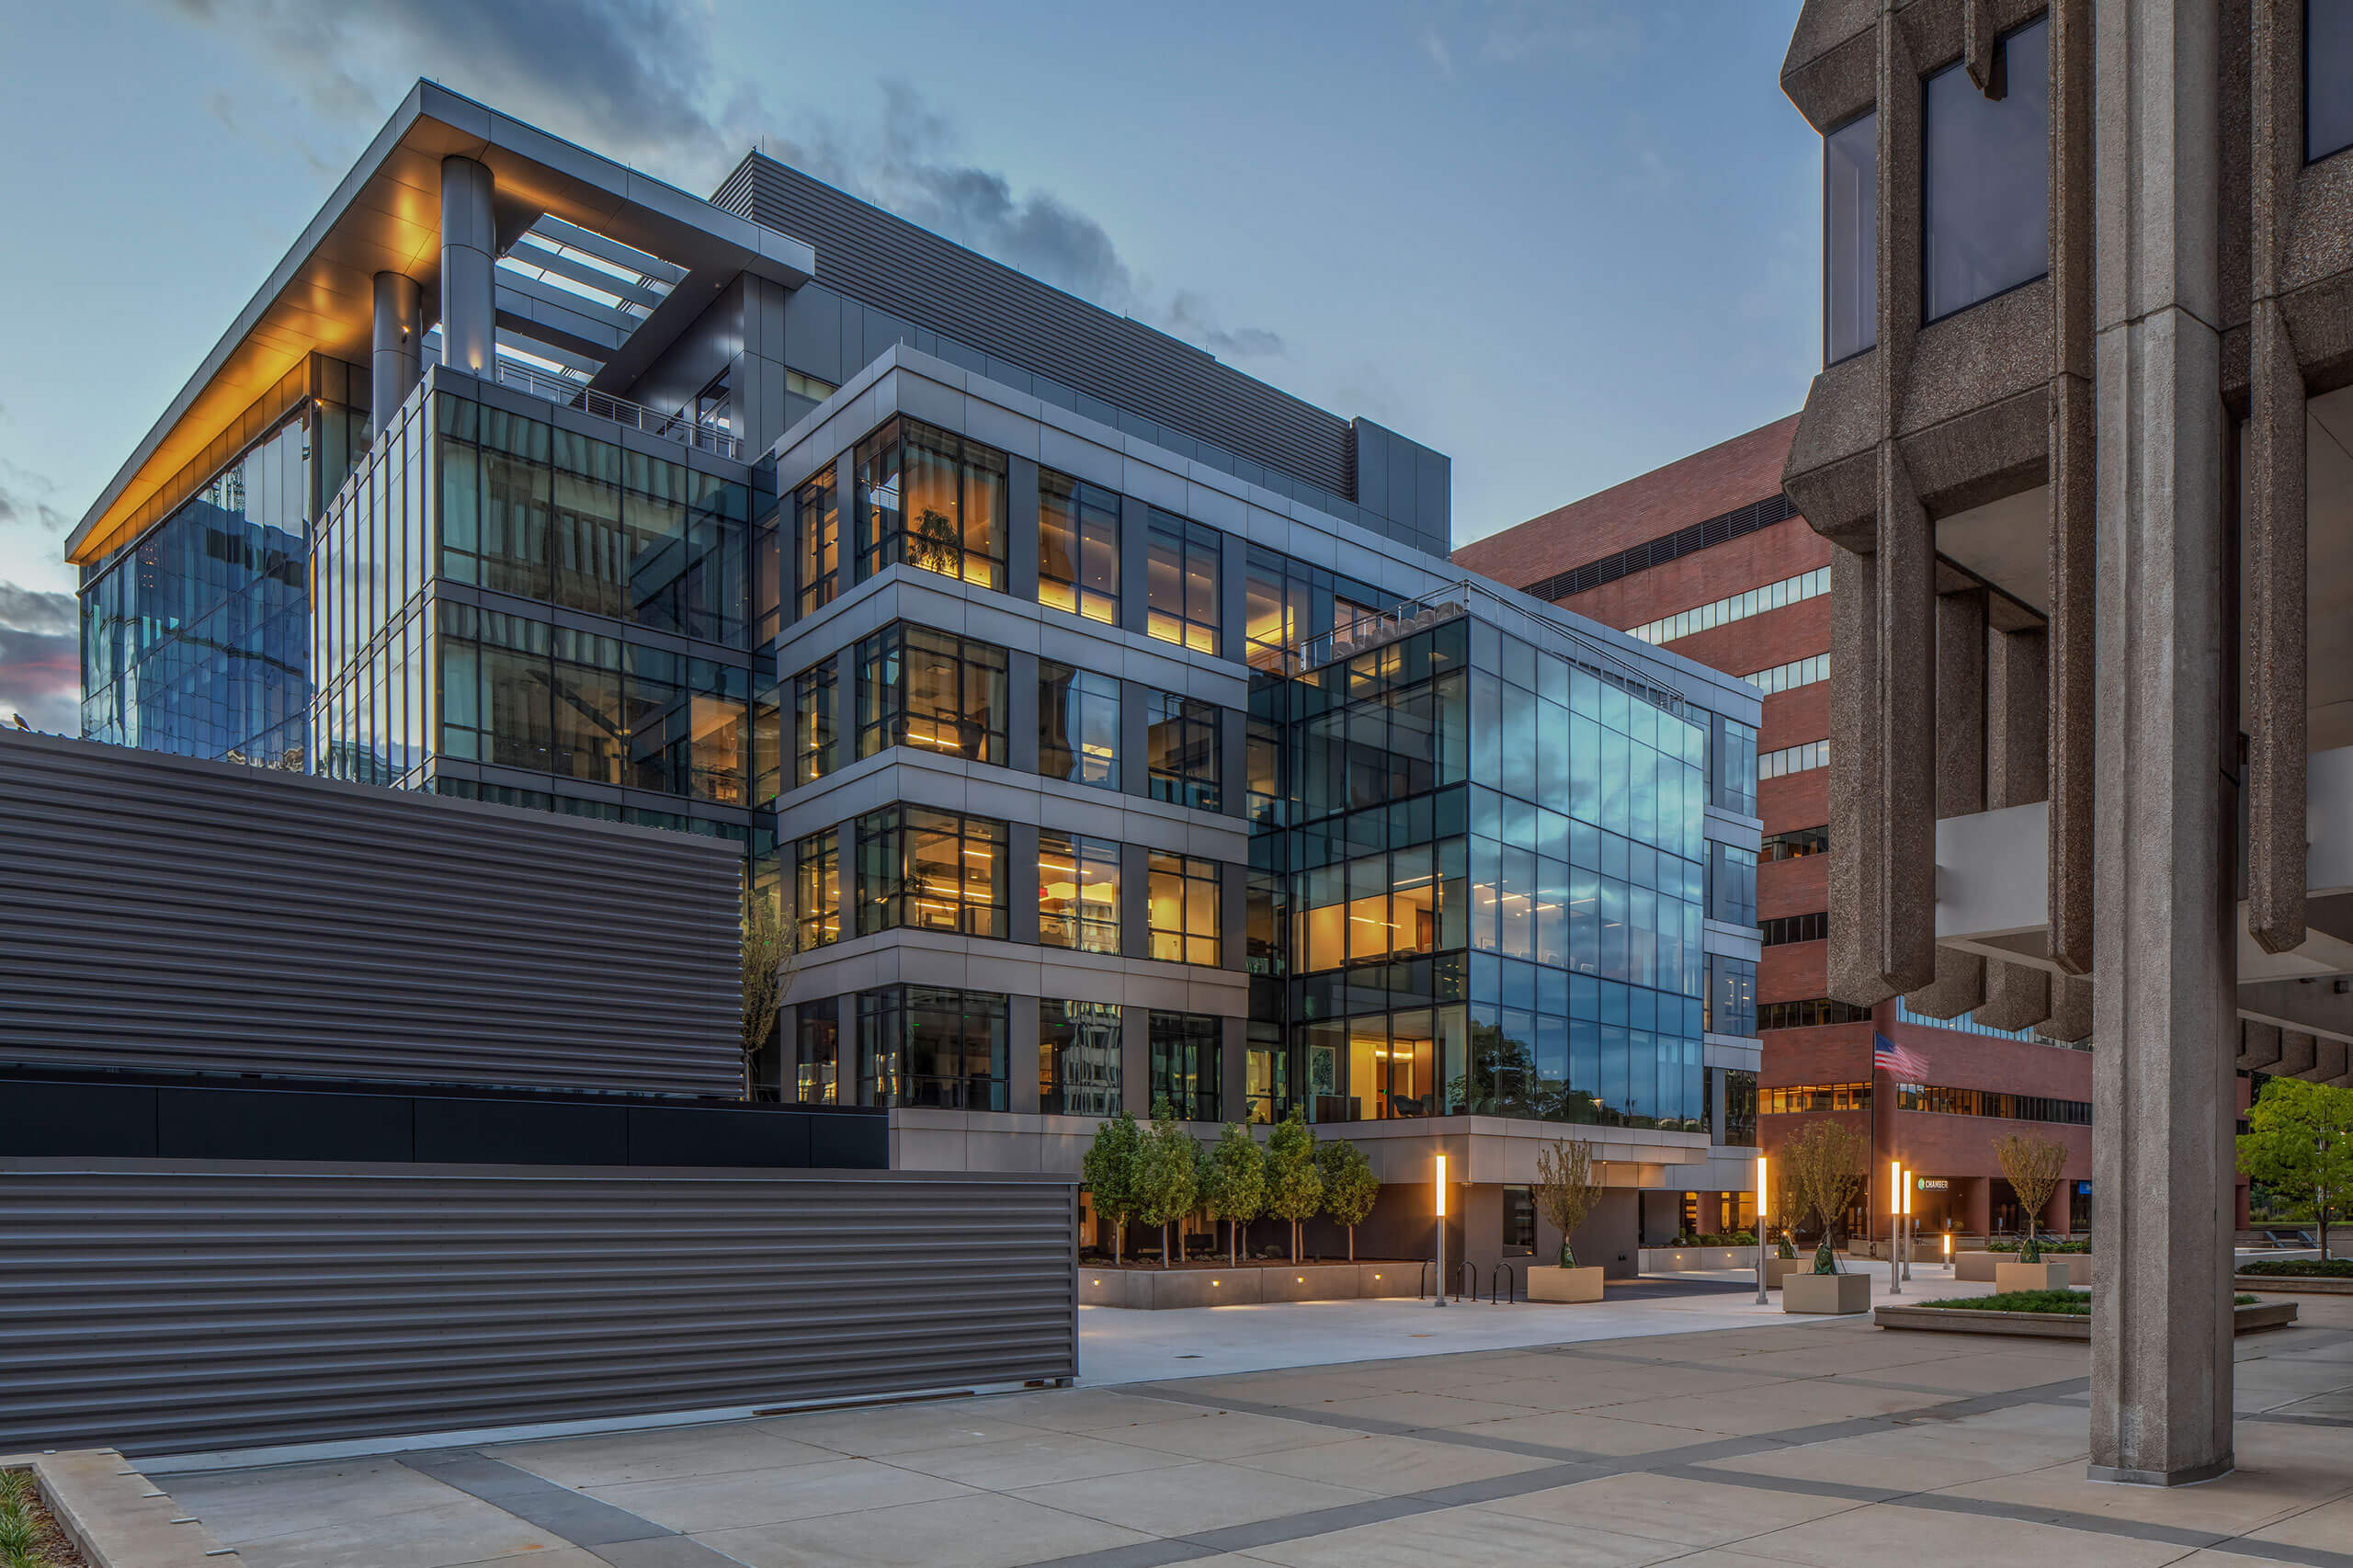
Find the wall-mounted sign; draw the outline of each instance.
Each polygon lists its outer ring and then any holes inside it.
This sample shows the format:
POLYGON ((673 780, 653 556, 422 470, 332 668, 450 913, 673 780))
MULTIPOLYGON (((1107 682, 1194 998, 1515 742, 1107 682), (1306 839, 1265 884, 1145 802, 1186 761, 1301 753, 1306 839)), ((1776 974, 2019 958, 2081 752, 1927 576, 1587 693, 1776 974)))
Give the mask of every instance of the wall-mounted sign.
POLYGON ((2078 1195, 2088 1196, 2092 1191, 2092 1183, 2088 1181, 2080 1181, 2075 1184, 2075 1190, 2078 1195))
POLYGON ((1949 1181, 1945 1178, 1918 1178, 1918 1189, 1922 1191, 1945 1191, 1949 1189, 1949 1181))

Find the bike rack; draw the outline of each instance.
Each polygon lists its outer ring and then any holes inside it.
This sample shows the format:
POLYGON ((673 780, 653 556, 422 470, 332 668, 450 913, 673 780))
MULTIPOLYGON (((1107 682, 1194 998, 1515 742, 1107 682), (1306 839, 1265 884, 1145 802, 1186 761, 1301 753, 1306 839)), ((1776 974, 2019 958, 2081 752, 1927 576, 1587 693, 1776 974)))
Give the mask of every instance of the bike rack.
POLYGON ((1519 1276, 1513 1265, 1506 1261, 1497 1263, 1490 1278, 1490 1304, 1519 1304, 1519 1276), (1502 1289, 1498 1290, 1498 1278, 1503 1283, 1502 1289))
POLYGON ((1456 1273, 1454 1299, 1460 1301, 1466 1299, 1461 1284, 1466 1278, 1469 1282, 1468 1300, 1475 1304, 1477 1301, 1478 1273, 1475 1264, 1471 1260, 1466 1258, 1460 1261, 1456 1273))

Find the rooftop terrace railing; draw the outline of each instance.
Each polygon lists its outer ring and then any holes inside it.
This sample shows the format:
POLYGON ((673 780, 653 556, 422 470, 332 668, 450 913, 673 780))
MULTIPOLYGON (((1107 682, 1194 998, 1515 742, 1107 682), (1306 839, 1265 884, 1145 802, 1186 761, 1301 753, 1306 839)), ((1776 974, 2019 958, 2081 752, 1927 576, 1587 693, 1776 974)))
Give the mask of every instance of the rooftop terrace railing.
POLYGON ((699 423, 680 413, 665 413, 510 359, 494 360, 495 381, 541 398, 734 460, 740 460, 743 442, 730 432, 699 423))

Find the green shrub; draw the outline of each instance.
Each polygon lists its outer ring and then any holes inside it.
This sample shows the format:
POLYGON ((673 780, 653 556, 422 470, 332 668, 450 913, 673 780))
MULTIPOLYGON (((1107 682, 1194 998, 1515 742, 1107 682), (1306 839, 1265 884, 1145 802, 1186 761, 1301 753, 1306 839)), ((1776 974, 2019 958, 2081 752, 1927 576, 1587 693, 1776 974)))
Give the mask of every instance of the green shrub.
POLYGON ((37 1545, 36 1528, 30 1516, 17 1507, 13 1506, 0 1510, 0 1558, 19 1557, 31 1558, 37 1545))
MULTIPOLYGON (((2014 1291, 1978 1297, 1943 1299, 1910 1303, 1926 1307, 2088 1316, 2092 1310, 2092 1295, 2087 1291, 2063 1290, 2014 1291)), ((2236 1305, 2253 1304, 2257 1298, 2241 1293, 2234 1299, 2236 1305)))
POLYGON ((2353 1259, 2333 1259, 2302 1258, 2258 1260, 2238 1264, 2235 1270, 2240 1275, 2295 1278, 2353 1278, 2353 1259))

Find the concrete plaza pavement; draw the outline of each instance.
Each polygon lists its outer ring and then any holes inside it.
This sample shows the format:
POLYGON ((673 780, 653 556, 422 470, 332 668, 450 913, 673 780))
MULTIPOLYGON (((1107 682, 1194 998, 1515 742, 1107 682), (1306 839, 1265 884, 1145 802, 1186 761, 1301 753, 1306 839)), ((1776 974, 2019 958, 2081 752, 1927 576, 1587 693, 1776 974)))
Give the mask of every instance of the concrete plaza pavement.
MULTIPOLYGON (((2075 1343, 1877 1330, 1864 1319, 1818 1319, 1651 1302, 1642 1322, 1610 1335, 1465 1347, 1529 1309, 1329 1302, 1444 1319, 1438 1346, 1364 1357, 1327 1324, 1322 1361, 1077 1388, 163 1478, 185 1509, 261 1568, 432 1568, 532 1562, 550 1568, 876 1568, 891 1564, 1134 1568, 1181 1562, 1354 1568, 1458 1564, 1922 1565, 2038 1561, 2127 1568, 2266 1562, 2353 1568, 2353 1299, 2303 1296, 2301 1325, 2238 1341, 2237 1472, 2212 1483, 2165 1493, 2086 1482, 2088 1346, 2075 1343)), ((1286 1342, 1322 1308, 1216 1309, 1222 1334, 1286 1342)), ((1389 1336, 1389 1324, 1364 1316, 1358 1336, 1389 1336)))

